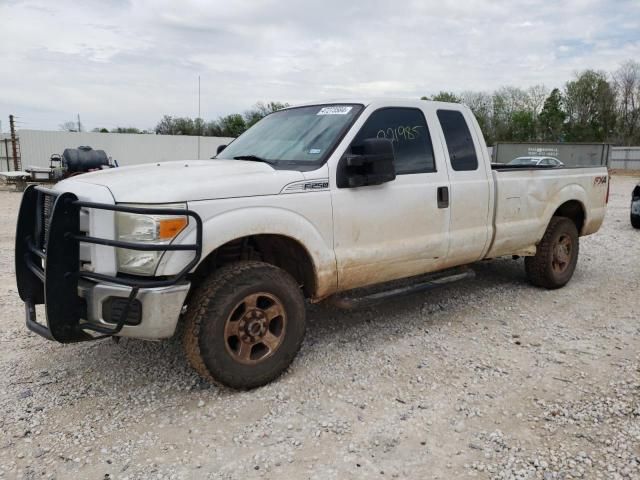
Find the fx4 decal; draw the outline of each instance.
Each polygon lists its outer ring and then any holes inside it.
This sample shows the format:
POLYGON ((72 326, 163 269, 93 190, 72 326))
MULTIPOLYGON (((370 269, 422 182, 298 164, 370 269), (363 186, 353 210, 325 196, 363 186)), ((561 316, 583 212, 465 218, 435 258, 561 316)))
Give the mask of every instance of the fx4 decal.
POLYGON ((608 184, 607 183, 607 176, 597 176, 595 177, 594 178, 594 186, 599 186, 608 184))

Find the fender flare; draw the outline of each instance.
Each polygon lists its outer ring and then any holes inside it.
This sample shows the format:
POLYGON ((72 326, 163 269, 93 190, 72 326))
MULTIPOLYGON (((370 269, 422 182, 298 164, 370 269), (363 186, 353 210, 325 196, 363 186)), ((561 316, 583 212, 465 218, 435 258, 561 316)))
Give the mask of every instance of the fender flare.
MULTIPOLYGON (((584 231, 590 219, 588 210, 586 207, 588 204, 588 197, 586 191, 580 184, 573 183, 563 187, 559 190, 550 198, 543 214, 542 230, 538 234, 536 240, 536 244, 540 242, 555 212, 564 204, 570 201, 575 201, 579 203, 582 209, 584 216, 582 231, 584 231)), ((583 232, 578 232, 580 236, 583 232)))
MULTIPOLYGON (((332 245, 326 241, 318 230, 309 220, 297 213, 286 209, 269 206, 251 206, 227 211, 209 218, 203 222, 203 243, 200 263, 217 248, 233 240, 253 235, 280 235, 291 238, 305 248, 313 264, 316 283, 315 297, 322 297, 337 288, 336 261, 332 245)), ((189 260, 190 252, 172 252, 172 255, 164 255, 157 270, 157 275, 168 275, 180 269, 189 260)), ((191 229, 176 240, 181 243, 195 243, 195 231, 191 229)))

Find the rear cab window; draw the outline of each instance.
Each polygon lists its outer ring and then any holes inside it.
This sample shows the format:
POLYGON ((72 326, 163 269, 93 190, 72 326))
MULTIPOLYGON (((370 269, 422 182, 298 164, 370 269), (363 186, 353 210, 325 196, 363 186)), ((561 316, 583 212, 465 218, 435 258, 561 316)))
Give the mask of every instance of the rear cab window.
POLYGON ((394 144, 396 175, 435 172, 436 169, 431 138, 424 115, 420 109, 414 108, 389 107, 374 111, 364 124, 352 142, 351 148, 356 150, 363 140, 371 138, 387 138, 394 144))
POLYGON ((452 168, 456 171, 472 171, 478 169, 478 160, 472 136, 466 121, 462 113, 456 110, 438 110, 437 115, 441 125, 447 147, 452 168))

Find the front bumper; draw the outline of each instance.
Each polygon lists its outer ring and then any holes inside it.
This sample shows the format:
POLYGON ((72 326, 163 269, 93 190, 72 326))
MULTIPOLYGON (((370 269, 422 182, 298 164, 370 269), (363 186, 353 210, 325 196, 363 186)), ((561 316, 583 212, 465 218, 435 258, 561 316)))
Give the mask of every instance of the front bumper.
MULTIPOLYGON (((152 288, 141 288, 138 292, 136 299, 139 303, 139 308, 129 316, 129 321, 125 322, 118 336, 155 340, 171 337, 175 331, 179 316, 190 287, 190 283, 186 282, 172 286, 152 288)), ((109 313, 113 310, 114 299, 127 301, 130 293, 130 288, 119 285, 81 281, 79 285, 79 295, 86 303, 86 314, 81 318, 80 325, 87 323, 94 327, 114 329, 116 326, 115 315, 109 313)))
POLYGON ((120 335, 144 338, 162 338, 172 335, 189 288, 186 276, 199 262, 202 246, 202 221, 195 212, 185 210, 144 208, 83 202, 71 193, 61 193, 37 186, 31 186, 25 190, 18 218, 15 249, 15 266, 18 291, 26 307, 26 322, 28 328, 46 338, 64 343, 92 340, 111 335, 120 335), (80 208, 147 214, 186 215, 196 223, 196 244, 154 245, 92 237, 80 231, 80 208), (116 276, 82 270, 80 264, 80 243, 138 250, 175 251, 180 250, 193 251, 193 257, 178 274, 169 277, 146 279, 135 277, 116 276), (45 304, 46 324, 36 321, 36 304, 45 304), (107 302, 117 304, 118 308, 104 309, 107 302))

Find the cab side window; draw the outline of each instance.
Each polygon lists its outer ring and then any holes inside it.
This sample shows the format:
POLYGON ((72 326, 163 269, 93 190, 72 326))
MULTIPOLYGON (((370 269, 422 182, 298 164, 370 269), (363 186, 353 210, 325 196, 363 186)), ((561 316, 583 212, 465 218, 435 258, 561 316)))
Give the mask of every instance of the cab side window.
POLYGON ((414 108, 401 108, 386 108, 375 111, 367 120, 352 142, 351 147, 355 149, 367 138, 385 138, 392 141, 394 149, 396 174, 407 174, 432 172, 436 171, 432 144, 425 118, 421 110, 414 108))
POLYGON ((471 171, 478 169, 478 162, 475 148, 472 137, 465 119, 461 112, 453 110, 438 110, 437 115, 443 131, 449 154, 450 160, 453 170, 460 171, 471 171))

